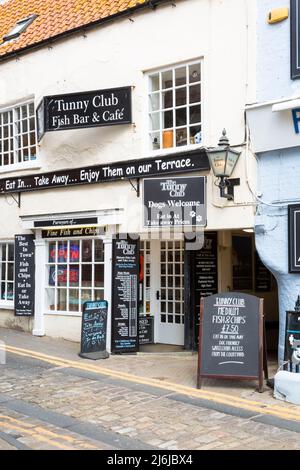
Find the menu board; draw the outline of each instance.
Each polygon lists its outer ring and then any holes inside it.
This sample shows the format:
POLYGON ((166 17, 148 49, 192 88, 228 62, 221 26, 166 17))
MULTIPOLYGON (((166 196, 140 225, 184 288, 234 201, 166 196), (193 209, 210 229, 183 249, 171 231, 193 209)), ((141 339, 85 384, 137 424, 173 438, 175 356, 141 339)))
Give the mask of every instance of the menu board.
POLYGON ((201 312, 198 373, 198 387, 202 377, 260 379, 260 389, 262 388, 263 366, 263 315, 262 300, 252 295, 232 292, 228 293, 217 294, 201 300, 201 312))
POLYGON ((113 242, 113 256, 112 263, 113 267, 112 284, 112 351, 115 353, 125 353, 136 352, 138 349, 138 310, 139 300, 138 296, 139 292, 139 239, 130 239, 129 237, 125 239, 115 239, 113 242))
POLYGON ((148 316, 144 315, 139 317, 139 345, 146 344, 152 344, 154 341, 154 317, 152 316, 148 316))
POLYGON ((30 316, 34 315, 35 278, 35 252, 34 235, 15 235, 15 272, 14 276, 15 280, 15 284, 14 307, 16 316, 30 316))
POLYGON ((262 262, 257 252, 255 254, 255 291, 258 292, 267 292, 271 291, 271 281, 272 275, 271 273, 262 262))
POLYGON ((79 355, 86 358, 93 359, 107 358, 109 355, 106 349, 107 325, 107 320, 108 302, 104 301, 91 301, 83 303, 83 305, 81 336, 81 350, 79 355))

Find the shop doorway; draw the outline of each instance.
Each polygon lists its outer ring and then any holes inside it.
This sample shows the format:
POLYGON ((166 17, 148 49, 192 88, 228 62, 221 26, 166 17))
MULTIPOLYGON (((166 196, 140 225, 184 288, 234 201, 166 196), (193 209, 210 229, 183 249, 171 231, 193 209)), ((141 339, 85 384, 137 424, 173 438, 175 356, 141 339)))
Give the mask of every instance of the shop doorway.
POLYGON ((150 241, 141 241, 141 258, 140 289, 140 317, 149 316, 153 317, 153 342, 159 344, 184 346, 184 245, 183 241, 177 240, 169 240, 167 241, 155 240, 150 241))

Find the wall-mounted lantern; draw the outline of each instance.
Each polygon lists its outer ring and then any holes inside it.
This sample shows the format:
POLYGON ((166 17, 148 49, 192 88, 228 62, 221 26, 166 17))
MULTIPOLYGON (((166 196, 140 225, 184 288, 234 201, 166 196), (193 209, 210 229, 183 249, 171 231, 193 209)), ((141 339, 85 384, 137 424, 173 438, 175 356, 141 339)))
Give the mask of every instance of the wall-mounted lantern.
POLYGON ((241 153, 240 151, 237 151, 230 147, 228 139, 226 135, 226 130, 224 129, 221 137, 219 141, 218 147, 210 148, 207 149, 207 153, 210 163, 212 169, 214 174, 219 180, 218 186, 220 189, 220 196, 229 200, 234 200, 234 186, 240 185, 240 178, 233 179, 229 179, 236 165, 238 159, 241 153))

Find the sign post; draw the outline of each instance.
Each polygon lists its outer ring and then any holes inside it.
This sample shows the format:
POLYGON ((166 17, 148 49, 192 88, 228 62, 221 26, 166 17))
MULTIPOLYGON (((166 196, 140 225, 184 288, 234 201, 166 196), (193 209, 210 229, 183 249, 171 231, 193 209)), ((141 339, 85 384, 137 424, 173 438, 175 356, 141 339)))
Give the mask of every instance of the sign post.
POLYGON ((139 292, 139 239, 133 239, 129 237, 122 239, 121 237, 113 241, 113 249, 112 264, 113 268, 112 281, 112 352, 117 353, 134 353, 138 351, 138 312, 139 300, 138 296, 139 292))
MULTIPOLYGON (((210 378, 240 380, 258 380, 258 391, 263 392, 264 350, 263 300, 251 295, 233 292, 228 292, 214 295, 201 299, 199 337, 199 347, 197 381, 197 388, 201 388, 203 378, 210 378)), ((266 363, 265 365, 265 376, 267 376, 266 363)))
POLYGON ((15 316, 33 316, 34 314, 35 278, 35 247, 34 240, 35 236, 30 234, 26 234, 22 235, 15 235, 15 289, 14 302, 15 316))
POLYGON ((95 360, 100 359, 105 359, 109 357, 109 354, 106 349, 107 323, 108 302, 103 300, 101 301, 90 301, 83 304, 82 324, 81 335, 81 350, 79 356, 81 357, 95 360))

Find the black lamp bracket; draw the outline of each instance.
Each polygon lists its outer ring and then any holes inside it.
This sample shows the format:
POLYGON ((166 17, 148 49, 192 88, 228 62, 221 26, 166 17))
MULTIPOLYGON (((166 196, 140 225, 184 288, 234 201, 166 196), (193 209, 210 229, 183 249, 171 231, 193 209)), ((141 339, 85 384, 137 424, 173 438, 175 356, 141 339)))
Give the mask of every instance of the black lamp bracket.
POLYGON ((220 196, 229 200, 234 200, 234 187, 240 185, 240 178, 233 178, 229 179, 229 178, 222 177, 220 178, 220 182, 218 185, 220 189, 220 196))

